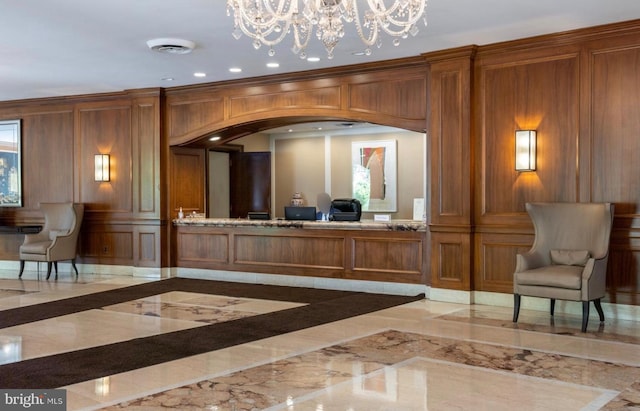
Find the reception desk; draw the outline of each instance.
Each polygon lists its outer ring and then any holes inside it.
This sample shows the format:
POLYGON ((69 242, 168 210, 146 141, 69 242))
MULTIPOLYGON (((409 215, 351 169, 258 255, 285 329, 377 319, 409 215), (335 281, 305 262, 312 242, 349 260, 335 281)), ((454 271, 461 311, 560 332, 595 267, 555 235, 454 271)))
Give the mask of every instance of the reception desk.
POLYGON ((186 218, 173 221, 176 266, 181 267, 291 275, 418 284, 427 284, 426 225, 420 221, 400 220, 388 222, 376 222, 369 220, 353 222, 264 220, 186 218))

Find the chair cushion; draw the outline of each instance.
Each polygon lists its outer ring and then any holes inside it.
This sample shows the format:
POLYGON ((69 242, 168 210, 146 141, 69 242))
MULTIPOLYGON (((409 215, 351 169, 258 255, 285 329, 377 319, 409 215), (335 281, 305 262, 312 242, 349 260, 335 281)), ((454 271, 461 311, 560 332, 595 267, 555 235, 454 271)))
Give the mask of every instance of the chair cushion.
POLYGON ((517 284, 526 285, 542 286, 569 289, 581 289, 582 281, 582 275, 583 267, 572 265, 552 265, 515 273, 514 280, 517 284))
POLYGON ((561 265, 571 265, 584 266, 590 258, 590 254, 588 250, 555 250, 553 248, 550 252, 550 256, 552 264, 561 265))
POLYGON ((42 241, 40 242, 36 242, 32 243, 24 244, 20 247, 20 253, 35 254, 42 254, 42 255, 46 254, 47 249, 52 245, 52 241, 42 241))

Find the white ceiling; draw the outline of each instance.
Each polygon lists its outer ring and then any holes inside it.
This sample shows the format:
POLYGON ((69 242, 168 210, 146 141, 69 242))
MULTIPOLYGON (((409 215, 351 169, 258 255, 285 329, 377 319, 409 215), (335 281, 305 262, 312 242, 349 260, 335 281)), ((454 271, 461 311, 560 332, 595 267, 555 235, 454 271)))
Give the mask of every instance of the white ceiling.
POLYGON ((406 39, 396 48, 386 36, 383 47, 368 57, 352 55, 363 48, 350 26, 336 49, 334 60, 327 60, 324 50, 315 38, 307 54, 321 57, 321 62, 311 63, 300 59, 289 51, 290 41, 276 48, 276 57, 269 58, 265 47, 255 51, 247 37, 235 40, 231 35, 234 20, 226 15, 226 0, 0 0, 0 101, 105 92, 151 87, 168 87, 330 67, 419 55, 426 52, 473 44, 480 45, 608 23, 640 18, 640 0, 428 0, 427 11, 428 27, 422 27, 418 37, 406 39), (193 41, 198 45, 192 53, 184 55, 169 55, 151 51, 145 41, 159 37, 181 38, 193 41), (270 69, 265 66, 268 61, 279 61, 280 68, 270 69), (232 66, 242 67, 243 72, 235 75, 227 70, 232 66), (195 71, 207 72, 207 77, 200 79, 192 77, 195 71), (174 81, 162 80, 170 76, 174 81))

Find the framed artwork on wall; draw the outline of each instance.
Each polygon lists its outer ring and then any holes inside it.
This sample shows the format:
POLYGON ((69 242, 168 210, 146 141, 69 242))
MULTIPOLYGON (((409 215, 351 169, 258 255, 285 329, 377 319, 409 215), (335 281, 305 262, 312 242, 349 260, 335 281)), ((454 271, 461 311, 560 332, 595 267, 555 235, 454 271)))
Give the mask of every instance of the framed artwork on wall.
POLYGON ((0 122, 0 206, 5 207, 22 207, 21 150, 21 124, 20 120, 5 120, 0 122))
POLYGON ((383 140, 379 141, 352 142, 352 196, 361 202, 363 212, 397 212, 397 165, 396 140, 383 140))

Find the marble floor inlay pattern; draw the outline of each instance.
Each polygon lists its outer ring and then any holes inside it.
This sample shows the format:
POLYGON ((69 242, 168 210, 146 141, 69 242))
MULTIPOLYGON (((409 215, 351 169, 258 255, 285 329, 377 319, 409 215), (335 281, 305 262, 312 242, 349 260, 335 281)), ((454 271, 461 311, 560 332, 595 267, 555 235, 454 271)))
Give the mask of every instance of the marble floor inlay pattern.
MULTIPOLYGON (((65 386, 68 410, 204 410, 215 411, 266 410, 306 411, 531 410, 640 410, 640 322, 618 320, 611 314, 602 325, 593 317, 587 333, 580 333, 580 317, 557 314, 552 322, 547 312, 522 310, 518 324, 511 323, 511 308, 447 303, 424 300, 126 372, 65 386)), ((0 364, 34 358, 157 334, 168 333, 301 306, 294 303, 174 291, 87 311, 0 329, 0 364)), ((120 276, 82 274, 78 282, 62 278, 59 282, 27 280, 17 282, 11 273, 4 277, 0 271, 0 289, 29 291, 0 297, 0 316, 2 310, 119 288, 154 280, 120 276)))
POLYGON ((186 410, 213 409, 261 410, 266 409, 310 410, 327 409, 327 404, 319 398, 337 402, 330 409, 374 410, 397 409, 443 409, 449 405, 469 409, 505 410, 522 409, 521 402, 534 403, 538 409, 585 409, 603 406, 624 391, 626 395, 640 395, 633 386, 640 381, 640 368, 523 349, 512 348, 389 330, 380 333, 216 378, 177 388, 114 406, 107 410, 163 408, 186 410), (412 363, 412 376, 408 380, 421 382, 407 387, 398 381, 400 372, 407 370, 407 362, 412 363), (340 389, 342 399, 327 395, 325 391, 345 384, 349 387, 340 389), (372 401, 363 401, 357 398, 363 395, 372 401), (483 407, 473 408, 482 402, 483 407), (510 392, 503 392, 508 385, 510 392))
POLYGON ((104 310, 140 315, 169 318, 178 320, 195 321, 210 324, 234 320, 275 311, 303 306, 305 304, 288 302, 279 302, 255 299, 241 298, 233 298, 221 296, 183 292, 171 292, 118 304, 103 307, 104 310))

